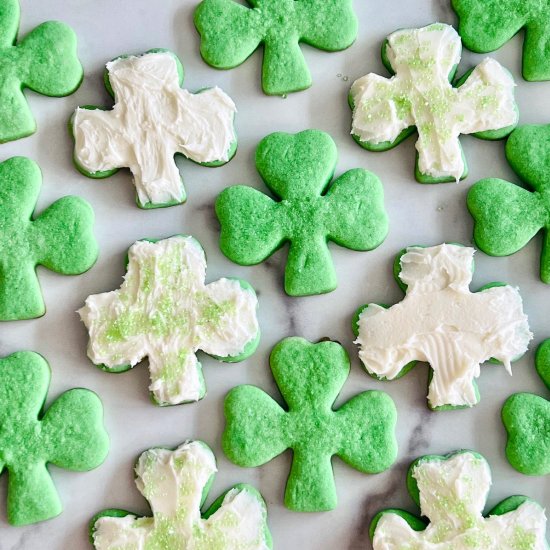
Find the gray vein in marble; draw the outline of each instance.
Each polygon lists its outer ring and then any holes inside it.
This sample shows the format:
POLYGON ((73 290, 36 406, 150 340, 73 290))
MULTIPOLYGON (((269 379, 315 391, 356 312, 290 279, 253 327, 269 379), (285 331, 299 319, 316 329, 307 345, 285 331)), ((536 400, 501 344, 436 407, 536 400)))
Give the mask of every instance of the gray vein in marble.
POLYGON ((405 452, 406 458, 401 459, 392 467, 391 476, 384 490, 377 493, 369 493, 363 501, 362 512, 355 535, 348 546, 348 550, 364 550, 367 544, 370 544, 369 530, 372 519, 382 509, 394 506, 391 500, 396 492, 405 485, 408 469, 412 461, 416 459, 419 452, 429 444, 427 436, 429 427, 435 414, 427 409, 421 413, 421 417, 411 432, 405 452))

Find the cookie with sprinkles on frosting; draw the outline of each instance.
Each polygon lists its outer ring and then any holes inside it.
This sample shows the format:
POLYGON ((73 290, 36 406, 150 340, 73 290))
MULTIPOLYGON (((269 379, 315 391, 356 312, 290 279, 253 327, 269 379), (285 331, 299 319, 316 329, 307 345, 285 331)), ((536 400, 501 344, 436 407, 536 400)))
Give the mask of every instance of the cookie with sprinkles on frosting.
POLYGON ((444 456, 425 456, 418 459, 409 468, 407 486, 412 498, 420 509, 422 517, 428 519, 430 523, 401 509, 386 509, 377 514, 371 523, 370 534, 374 550, 396 550, 400 549, 431 550, 447 549, 460 550, 547 550, 546 533, 546 518, 544 510, 538 503, 523 496, 512 496, 501 502, 484 517, 483 512, 492 482, 490 468, 484 457, 472 451, 460 451, 444 456))
POLYGON ((503 363, 507 371, 511 373, 511 362, 525 353, 532 337, 518 289, 502 283, 491 283, 472 293, 469 286, 472 281, 475 249, 453 244, 444 244, 431 247, 410 246, 397 256, 394 266, 394 276, 406 295, 401 302, 390 307, 372 304, 360 308, 354 319, 355 343, 360 346, 359 356, 368 373, 382 380, 394 380, 409 372, 418 361, 425 361, 431 366, 428 397, 428 406, 435 410, 471 407, 480 401, 475 379, 480 376, 480 364, 493 358, 503 363))
POLYGON ((154 448, 144 452, 137 462, 135 469, 137 488, 149 502, 153 513, 153 517, 139 517, 123 510, 105 510, 92 519, 90 527, 90 538, 96 550, 144 549, 173 550, 201 549, 216 550, 268 550, 272 548, 272 540, 267 524, 267 512, 265 503, 258 491, 249 485, 241 484, 232 487, 216 500, 207 511, 201 514, 201 507, 206 499, 217 470, 214 455, 207 445, 199 441, 187 441, 174 450, 154 448))
POLYGON ((119 168, 126 167, 132 172, 137 193, 137 205, 142 208, 157 208, 183 203, 187 198, 174 156, 179 153, 197 163, 208 166, 218 166, 230 161, 236 150, 237 140, 233 124, 236 107, 230 97, 217 87, 204 89, 195 94, 181 88, 184 76, 183 68, 177 56, 168 50, 155 49, 140 55, 121 56, 107 63, 104 79, 107 90, 115 99, 113 110, 90 106, 78 107, 69 123, 75 141, 74 160, 77 167, 87 177, 104 178, 113 175, 119 168))
POLYGON ((423 28, 398 30, 390 35, 383 45, 382 54, 384 64, 393 76, 389 79, 372 73, 356 80, 352 86, 349 98, 353 113, 351 134, 361 146, 372 151, 385 151, 394 147, 417 130, 417 146, 416 179, 422 183, 440 183, 460 180, 467 176, 467 166, 459 140, 460 134, 471 134, 483 139, 501 139, 508 135, 518 123, 518 112, 514 97, 514 82, 512 76, 495 60, 488 58, 467 73, 453 85, 462 50, 460 37, 450 25, 436 23, 423 28))
POLYGON ((223 278, 205 285, 206 261, 204 250, 193 237, 177 235, 160 241, 141 240, 135 243, 129 248, 127 273, 120 289, 88 297, 84 307, 78 311, 89 332, 88 356, 94 363, 107 372, 125 372, 148 356, 151 381, 149 388, 154 402, 159 405, 174 405, 203 399, 206 392, 201 366, 195 354, 199 349, 217 359, 227 362, 238 362, 248 357, 256 350, 260 335, 257 317, 257 297, 251 286, 243 280, 223 278))

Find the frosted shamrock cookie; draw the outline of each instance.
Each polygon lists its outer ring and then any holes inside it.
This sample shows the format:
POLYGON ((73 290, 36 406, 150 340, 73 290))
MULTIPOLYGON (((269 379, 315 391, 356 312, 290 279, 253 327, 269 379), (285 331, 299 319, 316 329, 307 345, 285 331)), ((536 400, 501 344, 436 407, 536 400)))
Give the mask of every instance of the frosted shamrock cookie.
POLYGON ((76 471, 86 471, 96 468, 104 461, 109 449, 109 441, 103 425, 103 407, 96 394, 86 389, 72 389, 62 394, 45 410, 44 403, 47 396, 51 373, 48 363, 37 353, 27 351, 15 353, 0 360, 0 474, 5 469, 8 474, 7 515, 10 524, 18 526, 40 522, 54 517, 62 513, 62 505, 48 469, 49 463, 64 469, 76 471))
POLYGON ((305 89, 311 86, 311 76, 299 45, 300 41, 321 50, 334 51, 346 49, 354 42, 357 34, 357 20, 353 10, 352 0, 248 0, 249 7, 234 0, 203 0, 198 6, 195 13, 195 24, 201 36, 201 55, 208 64, 219 69, 230 69, 242 64, 260 45, 264 45, 262 76, 262 86, 265 94, 280 95, 305 89))
POLYGON ((41 170, 34 161, 24 157, 13 157, 0 164, 0 320, 18 320, 39 317, 45 313, 45 307, 36 271, 36 266, 41 265, 52 271, 67 275, 81 274, 91 268, 97 259, 98 249, 93 233, 94 214, 90 205, 79 197, 67 196, 56 201, 34 218, 34 212, 42 182, 41 170))
POLYGON ((273 547, 267 524, 267 509, 261 496, 252 486, 241 484, 234 486, 217 499, 207 511, 201 515, 201 507, 206 499, 217 470, 214 456, 206 444, 198 441, 184 443, 174 450, 154 448, 143 453, 136 464, 135 471, 137 488, 149 502, 153 513, 153 517, 139 517, 122 510, 106 510, 94 517, 91 523, 91 540, 97 550, 137 550, 144 549, 175 550, 199 549, 212 550, 267 550, 273 547))
POLYGON ((202 399, 206 392, 201 366, 195 354, 199 349, 221 361, 234 362, 243 360, 254 352, 259 342, 259 328, 256 314, 257 304, 256 294, 250 285, 244 281, 223 278, 205 285, 206 261, 204 252, 197 240, 187 236, 175 236, 155 242, 145 240, 134 243, 129 249, 127 273, 120 290, 89 296, 79 314, 89 333, 88 357, 106 372, 125 372, 148 356, 151 381, 149 388, 154 402, 160 405, 173 405, 202 399))
POLYGON ((218 166, 230 160, 236 149, 236 137, 233 124, 236 108, 230 97, 217 87, 204 89, 195 94, 181 88, 183 81, 183 67, 175 54, 166 50, 152 50, 141 55, 119 57, 108 63, 105 75, 105 86, 116 102, 111 111, 88 106, 77 108, 70 123, 75 142, 74 159, 79 170, 89 177, 102 178, 113 175, 119 168, 128 167, 133 174, 138 206, 142 208, 152 208, 175 205, 185 201, 186 196, 181 177, 174 160, 175 154, 181 154, 193 161, 207 166, 218 166))
MULTIPOLYGON (((529 475, 543 475, 550 474, 550 401, 539 396, 527 393, 518 393, 511 396, 506 402, 502 411, 502 417, 508 436, 506 454, 510 463, 516 470, 529 475)), ((550 388, 550 340, 546 340, 539 346, 536 356, 536 367, 545 384, 550 388)))
POLYGON ((351 89, 349 99, 353 112, 351 135, 361 146, 372 151, 385 151, 394 147, 414 132, 418 131, 416 177, 420 183, 435 183, 457 181, 467 176, 467 167, 459 139, 460 134, 471 134, 484 139, 501 139, 508 135, 517 124, 518 114, 514 96, 514 81, 510 74, 495 60, 488 58, 456 82, 456 88, 452 84, 461 56, 461 39, 450 25, 436 23, 423 28, 398 30, 388 37, 382 49, 383 62, 392 75, 390 79, 371 73, 355 81, 351 89))
POLYGON ((362 392, 335 410, 334 403, 349 374, 350 366, 349 358, 344 348, 336 342, 326 341, 315 344, 301 338, 285 338, 273 348, 270 358, 271 371, 286 403, 285 409, 258 387, 247 385, 238 386, 229 392, 225 401, 226 428, 223 435, 223 448, 230 461, 244 467, 256 467, 268 462, 288 449, 292 449, 292 465, 285 492, 284 503, 290 509, 296 511, 325 511, 333 509, 338 505, 331 458, 336 455, 350 466, 364 473, 378 473, 390 468, 398 454, 395 436, 396 410, 393 401, 387 394, 377 391, 362 392))
POLYGON ((460 20, 459 32, 466 47, 478 53, 484 53, 497 50, 507 42, 522 29, 526 29, 523 50, 523 75, 526 80, 533 81, 550 80, 550 54, 548 50, 548 38, 550 31, 550 8, 548 3, 537 0, 452 0, 452 4, 460 20))
POLYGON ((36 131, 36 123, 23 92, 25 88, 46 96, 59 97, 70 95, 79 87, 83 76, 83 71, 77 56, 77 39, 72 29, 61 22, 49 21, 41 24, 30 32, 17 44, 17 38, 20 16, 19 0, 3 0, 0 4, 0 79, 2 86, 0 93, 0 143, 29 136, 36 131))
POLYGON ((386 509, 376 515, 371 525, 370 533, 374 550, 396 550, 403 549, 426 550, 462 549, 481 550, 547 550, 546 533, 546 518, 544 510, 539 504, 523 496, 512 496, 501 502, 484 517, 483 512, 492 482, 488 463, 482 456, 471 451, 460 451, 446 456, 425 456, 413 462, 408 472, 407 485, 412 498, 420 509, 421 515, 430 521, 426 524, 424 520, 400 509, 386 509))
POLYGON ((483 179, 472 186, 468 194, 467 202, 469 210, 475 221, 474 235, 475 243, 483 252, 495 256, 507 256, 515 253, 525 246, 536 235, 542 230, 543 238, 540 273, 541 280, 550 285, 550 150, 548 146, 550 138, 550 125, 527 125, 516 128, 506 143, 506 156, 510 165, 526 185, 521 186, 496 178, 483 179))
POLYGON ((377 378, 392 380, 404 375, 419 361, 426 361, 431 366, 428 399, 429 407, 433 409, 471 407, 480 400, 475 380, 480 374, 480 364, 493 358, 503 363, 507 371, 511 373, 511 362, 524 354, 532 337, 518 289, 501 283, 490 283, 474 294, 468 289, 472 279, 474 249, 452 244, 443 244, 435 247, 409 247, 397 256, 394 268, 396 280, 406 294, 402 302, 390 307, 371 304, 360 309, 354 320, 354 328, 360 350, 359 356, 366 370, 377 378))
POLYGON ((220 248, 229 259, 241 265, 254 265, 263 261, 289 241, 289 250, 285 273, 285 291, 292 296, 319 294, 333 291, 338 283, 327 241, 353 250, 366 251, 376 248, 384 241, 388 231, 388 220, 384 205, 382 184, 376 175, 364 169, 351 169, 332 182, 337 159, 336 145, 329 135, 318 130, 307 130, 297 134, 273 133, 262 139, 256 151, 256 167, 269 190, 276 196, 276 200, 250 187, 239 185, 225 189, 218 197, 215 208, 221 225, 220 248))

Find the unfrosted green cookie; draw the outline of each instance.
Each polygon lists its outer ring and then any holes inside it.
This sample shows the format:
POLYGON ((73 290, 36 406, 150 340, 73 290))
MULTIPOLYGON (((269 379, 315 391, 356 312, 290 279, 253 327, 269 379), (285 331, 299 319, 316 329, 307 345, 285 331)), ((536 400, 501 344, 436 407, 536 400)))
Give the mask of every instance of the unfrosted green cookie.
POLYGON ((523 50, 523 77, 529 81, 541 81, 550 79, 550 51, 548 47, 548 37, 550 33, 550 6, 547 2, 539 0, 452 0, 452 4, 459 18, 459 31, 466 47, 473 51, 480 53, 486 53, 499 49, 522 29, 526 29, 523 50))
POLYGON ((77 56, 77 41, 73 30, 65 24, 55 21, 45 22, 38 26, 17 43, 17 37, 20 14, 19 0, 1 0, 0 5, 0 80, 2 84, 0 91, 0 143, 21 138, 33 134, 36 130, 36 123, 27 103, 23 90, 27 88, 46 96, 60 97, 72 94, 80 85, 83 75, 83 71, 77 56))
POLYGON ((392 399, 384 392, 372 391, 360 393, 335 410, 334 403, 349 374, 350 367, 349 358, 344 348, 336 342, 327 341, 314 344, 299 337, 285 338, 274 347, 270 359, 272 373, 286 403, 285 409, 259 388, 244 384, 230 391, 225 400, 226 428, 223 435, 223 449, 230 460, 243 467, 255 467, 264 464, 288 449, 293 451, 292 467, 286 488, 284 502, 289 509, 296 511, 324 511, 334 509, 338 503, 332 467, 332 457, 336 455, 353 468, 365 473, 379 473, 389 468, 396 458, 397 445, 394 433, 396 421, 396 410, 392 399))
POLYGON ((103 425, 103 410, 101 402, 95 393, 85 389, 72 389, 59 396, 47 410, 43 411, 51 376, 50 368, 44 358, 33 352, 18 352, 0 360, 0 474, 5 468, 8 473, 7 515, 10 523, 18 526, 34 523, 52 518, 61 513, 62 506, 47 467, 48 464, 73 471, 87 471, 97 467, 105 460, 109 447, 109 441, 103 425))
MULTIPOLYGON (((529 475, 545 475, 550 473, 550 401, 539 396, 527 393, 518 393, 511 396, 506 402, 502 410, 502 417, 508 436, 506 454, 510 463, 516 470, 529 475)), ((546 385, 550 388, 550 340, 546 340, 539 346, 536 356, 536 368, 546 385)))
POLYGON ((487 461, 480 455, 472 451, 460 451, 444 456, 429 455, 419 458, 410 466, 407 478, 407 487, 412 498, 420 509, 421 515, 430 523, 403 510, 397 509, 387 509, 378 513, 371 523, 370 534, 374 550, 402 549, 431 550, 438 548, 453 549, 467 548, 473 550, 547 550, 546 533, 546 519, 544 509, 538 504, 524 496, 512 496, 499 503, 485 517, 483 513, 491 485, 491 473, 487 461))
POLYGON ((216 212, 221 224, 220 248, 230 260, 242 265, 253 265, 262 262, 286 243, 290 243, 285 274, 285 290, 289 295, 299 296, 331 292, 337 287, 337 279, 327 241, 354 250, 364 251, 374 249, 384 241, 388 231, 388 221, 383 202, 383 187, 377 176, 365 169, 352 169, 331 182, 337 161, 336 145, 329 135, 318 130, 307 130, 297 134, 275 133, 263 138, 256 151, 256 167, 270 191, 277 196, 275 200, 253 188, 241 185, 225 189, 216 200, 216 212))
POLYGON ((13 157, 0 164, 0 320, 15 320, 35 318, 45 314, 45 307, 35 269, 38 264, 56 272, 68 275, 80 274, 90 269, 97 259, 98 249, 93 233, 94 214, 90 205, 82 199, 72 196, 62 197, 33 219, 33 213, 43 180, 37 163, 25 157, 13 157))
POLYGON ((355 81, 350 91, 349 102, 353 112, 351 134, 361 146, 371 151, 386 151, 394 147, 416 131, 418 135, 415 177, 420 183, 441 183, 460 180, 467 176, 468 170, 459 139, 462 134, 471 134, 483 139, 501 139, 508 135, 517 124, 518 114, 514 96, 514 81, 508 71, 493 59, 487 58, 453 84, 463 45, 455 29, 447 24, 436 23, 419 29, 401 29, 389 35, 382 48, 382 56, 384 64, 393 77, 387 78, 371 73, 355 81))
POLYGON ((257 297, 251 286, 243 280, 223 278, 205 285, 206 267, 206 256, 198 241, 188 236, 177 235, 166 239, 137 241, 129 250, 127 273, 120 289, 88 297, 84 306, 79 313, 89 332, 88 356, 94 363, 107 372, 118 373, 127 371, 148 356, 151 381, 149 388, 155 403, 159 405, 173 405, 196 401, 205 397, 206 389, 201 366, 195 354, 199 349, 221 361, 234 362, 244 360, 254 352, 259 342, 260 334, 257 317, 257 297))
POLYGON ((201 515, 201 509, 212 485, 217 469, 214 455, 207 445, 199 441, 187 441, 174 450, 154 448, 144 452, 137 462, 135 469, 137 488, 151 504, 152 517, 140 517, 123 510, 112 509, 101 512, 92 519, 90 526, 90 538, 96 550, 120 550, 124 549, 171 550, 187 549, 222 550, 267 550, 272 548, 272 540, 267 524, 267 511, 264 500, 256 489, 246 484, 235 485, 224 493, 201 515))
POLYGON ((474 293, 470 289, 474 266, 474 249, 455 244, 443 244, 431 247, 412 246, 399 253, 394 264, 394 277, 406 295, 401 302, 390 307, 371 303, 359 309, 353 320, 353 328, 360 348, 359 356, 368 373, 381 380, 394 380, 409 372, 419 360, 430 364, 428 404, 432 410, 442 410, 471 407, 479 401, 479 393, 475 380, 480 374, 480 364, 494 358, 511 371, 511 362, 524 354, 532 337, 519 292, 516 288, 502 283, 491 283, 474 293))
POLYGON ((117 172, 119 168, 128 167, 133 174, 138 206, 145 209, 171 206, 186 201, 186 194, 174 156, 180 154, 199 164, 206 166, 219 166, 229 161, 236 152, 237 142, 234 126, 235 104, 219 87, 201 89, 197 94, 181 88, 184 78, 183 66, 176 55, 168 50, 154 49, 139 55, 120 56, 107 63, 104 78, 106 88, 115 101, 112 111, 92 106, 78 107, 70 121, 70 129, 75 140, 74 159, 76 166, 84 175, 94 178, 106 178, 117 172))
POLYGON ((355 40, 357 33, 357 20, 353 10, 353 0, 247 0, 252 9, 233 0, 203 0, 195 11, 195 24, 201 36, 201 53, 204 60, 212 66, 221 69, 230 69, 242 64, 262 43, 264 47, 262 78, 262 86, 265 93, 271 95, 280 95, 305 89, 311 86, 311 75, 298 43, 303 42, 321 50, 336 51, 348 48, 355 40))
POLYGON ((475 222, 474 237, 476 244, 483 252, 495 256, 507 256, 515 253, 525 246, 542 229, 543 239, 540 273, 541 281, 550 285, 550 125, 527 125, 516 128, 506 143, 506 156, 509 163, 527 188, 496 178, 483 179, 472 186, 468 194, 467 203, 475 222))

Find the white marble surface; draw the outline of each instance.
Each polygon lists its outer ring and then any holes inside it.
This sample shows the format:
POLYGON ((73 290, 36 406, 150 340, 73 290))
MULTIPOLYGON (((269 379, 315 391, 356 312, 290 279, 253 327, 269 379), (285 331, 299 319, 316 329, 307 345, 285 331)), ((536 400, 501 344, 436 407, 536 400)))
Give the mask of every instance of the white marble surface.
MULTIPOLYGON (((231 484, 242 481, 256 485, 267 500, 276 549, 369 549, 368 526, 373 514, 382 507, 393 506, 415 509, 404 487, 407 463, 419 455, 470 447, 488 457, 495 479, 488 506, 511 494, 522 493, 550 506, 550 478, 528 478, 511 469, 504 456, 505 434, 499 415, 504 399, 516 390, 531 391, 550 397, 534 371, 534 347, 550 334, 548 315, 550 289, 538 280, 539 238, 513 257, 500 259, 478 254, 473 289, 498 279, 520 286, 535 337, 530 353, 515 364, 512 378, 499 366, 484 365, 479 383, 481 403, 472 410, 433 413, 426 408, 427 367, 420 366, 398 382, 384 383, 371 379, 360 368, 350 329, 350 319, 357 306, 370 301, 397 302, 402 296, 390 273, 395 252, 409 244, 435 244, 445 241, 471 243, 472 222, 464 203, 469 186, 482 177, 497 176, 518 181, 505 161, 503 142, 489 143, 468 136, 462 139, 471 174, 462 184, 423 186, 413 181, 414 138, 390 152, 374 154, 360 149, 349 136, 350 115, 345 98, 352 80, 371 71, 386 75, 380 59, 380 45, 385 36, 399 27, 422 26, 437 20, 455 24, 449 0, 355 0, 360 23, 358 42, 345 52, 330 54, 303 47, 315 82, 309 90, 283 98, 263 96, 260 89, 260 52, 256 52, 243 66, 229 72, 217 71, 204 64, 198 55, 199 39, 191 21, 195 0, 22 0, 22 33, 49 19, 63 19, 76 30, 86 75, 82 87, 72 96, 58 100, 27 93, 39 128, 33 137, 0 146, 0 160, 22 154, 37 160, 45 176, 38 210, 65 194, 77 194, 89 200, 95 209, 101 256, 94 268, 82 277, 65 277, 38 269, 48 311, 42 319, 0 325, 0 355, 27 348, 44 354, 53 368, 48 404, 64 390, 80 385, 98 392, 105 406, 105 422, 111 438, 111 451, 103 467, 84 474, 50 468, 66 511, 59 518, 25 528, 9 527, 5 515, 7 476, 0 478, 0 550, 88 549, 87 524, 92 515, 105 507, 119 507, 146 514, 149 508, 133 485, 132 464, 141 451, 155 445, 174 446, 188 438, 201 438, 214 449, 220 470, 210 494, 209 503, 231 484), (200 240, 209 258, 208 281, 229 275, 248 279, 259 293, 263 337, 256 355, 242 363, 229 366, 201 356, 209 394, 201 403, 161 409, 149 403, 148 372, 144 364, 121 376, 101 372, 86 359, 86 333, 75 312, 89 294, 118 288, 124 271, 124 255, 129 245, 141 237, 164 237, 176 233, 190 233, 200 240), (329 513, 297 514, 282 507, 282 497, 291 457, 290 451, 259 469, 242 469, 230 463, 220 450, 223 396, 236 384, 253 383, 278 396, 267 363, 271 346, 288 335, 300 335, 315 341, 326 336, 342 342, 352 357, 352 371, 339 399, 340 404, 356 393, 373 388, 386 390, 397 402, 399 456, 394 468, 378 476, 362 475, 337 459, 333 460, 340 506, 329 513), (244 182, 265 191, 252 160, 258 140, 274 130, 294 132, 317 127, 332 134, 339 148, 337 175, 352 167, 366 167, 382 177, 391 227, 385 243, 373 252, 359 253, 331 246, 340 282, 338 290, 328 295, 296 299, 285 296, 281 284, 286 250, 280 251, 267 262, 252 268, 237 267, 222 256, 217 244, 219 227, 212 208, 216 195, 227 185, 244 182), (139 53, 154 47, 170 48, 180 56, 186 71, 185 86, 192 90, 219 84, 237 103, 238 154, 227 166, 211 170, 179 158, 189 197, 186 205, 144 212, 136 207, 129 171, 99 182, 81 176, 72 166, 67 121, 75 106, 85 104, 112 105, 101 81, 104 62, 124 52, 139 53)), ((550 122, 550 83, 527 83, 520 77, 521 37, 517 37, 493 55, 511 70, 518 83, 517 93, 522 123, 550 122)), ((465 52, 459 74, 484 57, 465 52)))

